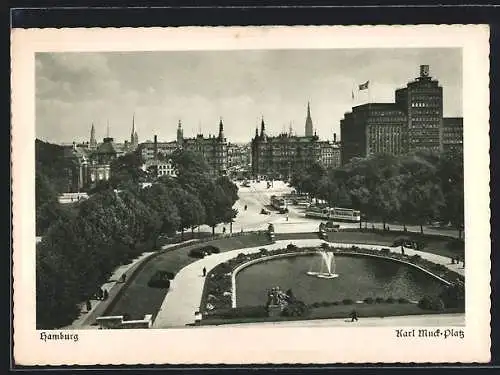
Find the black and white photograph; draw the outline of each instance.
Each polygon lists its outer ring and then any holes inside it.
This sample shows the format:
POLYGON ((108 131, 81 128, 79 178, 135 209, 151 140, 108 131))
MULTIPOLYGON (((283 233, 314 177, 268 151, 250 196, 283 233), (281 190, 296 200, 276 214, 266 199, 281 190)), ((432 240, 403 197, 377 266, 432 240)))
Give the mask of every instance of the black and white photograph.
POLYGON ((204 337, 237 332, 308 329, 358 337, 371 328, 384 329, 393 346, 418 344, 432 352, 445 345, 461 345, 472 335, 468 328, 479 315, 469 309, 471 298, 489 295, 489 289, 475 295, 475 287, 490 288, 477 275, 479 262, 472 266, 471 251, 477 254, 476 263, 489 257, 488 239, 477 234, 470 222, 489 223, 489 217, 471 212, 484 206, 479 197, 488 186, 488 175, 482 182, 466 172, 481 171, 488 159, 471 166, 467 157, 489 155, 467 133, 488 133, 488 117, 474 116, 473 102, 479 97, 465 88, 467 52, 463 46, 441 44, 340 46, 253 46, 243 40, 240 48, 201 47, 148 50, 36 50, 32 57, 34 127, 23 140, 34 153, 27 164, 32 165, 33 208, 31 223, 34 234, 32 258, 25 267, 32 267, 34 340, 47 347, 73 342, 75 347, 89 334, 142 336, 147 332, 204 337))

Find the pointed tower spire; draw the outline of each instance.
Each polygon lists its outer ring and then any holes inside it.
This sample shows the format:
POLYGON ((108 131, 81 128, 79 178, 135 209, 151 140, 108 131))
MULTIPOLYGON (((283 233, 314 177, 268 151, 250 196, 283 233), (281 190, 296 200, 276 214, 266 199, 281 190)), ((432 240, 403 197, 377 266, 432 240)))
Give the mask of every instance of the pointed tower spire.
POLYGON ((265 133, 265 127, 264 118, 262 114, 261 123, 261 132, 260 136, 263 137, 264 137, 265 133))
POLYGON ((307 109, 307 114, 305 126, 305 136, 309 137, 312 136, 313 136, 313 125, 310 110, 310 102, 308 102, 307 109))
POLYGON ((224 138, 224 133, 222 117, 220 117, 219 128, 219 139, 223 140, 224 138))
POLYGON ((133 114, 132 125, 132 127, 130 141, 132 146, 135 146, 135 115, 135 111, 133 114))
POLYGON ((91 149, 93 149, 97 146, 97 142, 95 136, 95 129, 93 121, 92 123, 90 135, 90 140, 89 145, 91 149))
POLYGON ((177 134, 177 145, 178 147, 182 147, 183 143, 183 132, 181 120, 179 119, 178 123, 177 134))

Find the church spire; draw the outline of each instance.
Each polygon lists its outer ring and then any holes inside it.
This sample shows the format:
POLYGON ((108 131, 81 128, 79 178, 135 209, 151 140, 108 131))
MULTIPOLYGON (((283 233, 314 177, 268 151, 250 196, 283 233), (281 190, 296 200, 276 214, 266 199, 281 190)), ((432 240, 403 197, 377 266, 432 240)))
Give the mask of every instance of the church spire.
POLYGON ((222 117, 220 117, 219 128, 219 139, 223 140, 224 138, 224 133, 223 126, 222 117))
POLYGON ((97 142, 95 136, 95 129, 93 121, 92 123, 90 135, 90 140, 89 145, 91 149, 96 148, 97 144, 97 142))
POLYGON ((262 114, 261 123, 261 132, 260 136, 263 137, 265 134, 265 127, 264 118, 262 114))
POLYGON ((313 136, 313 125, 311 117, 310 108, 310 102, 308 102, 307 109, 307 114, 305 126, 305 136, 313 136))
POLYGON ((181 120, 179 119, 178 123, 177 134, 177 146, 180 147, 182 146, 183 142, 183 132, 181 120))
POLYGON ((135 111, 133 114, 132 125, 131 136, 130 141, 133 147, 134 146, 135 146, 135 115, 135 111))

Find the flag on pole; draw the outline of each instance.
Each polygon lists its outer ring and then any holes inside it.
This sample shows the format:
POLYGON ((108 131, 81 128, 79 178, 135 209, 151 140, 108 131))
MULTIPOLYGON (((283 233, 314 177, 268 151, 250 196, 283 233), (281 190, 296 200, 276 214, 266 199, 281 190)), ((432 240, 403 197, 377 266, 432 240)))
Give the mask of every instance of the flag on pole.
POLYGON ((359 85, 359 90, 365 90, 369 88, 369 81, 367 81, 364 83, 359 85))

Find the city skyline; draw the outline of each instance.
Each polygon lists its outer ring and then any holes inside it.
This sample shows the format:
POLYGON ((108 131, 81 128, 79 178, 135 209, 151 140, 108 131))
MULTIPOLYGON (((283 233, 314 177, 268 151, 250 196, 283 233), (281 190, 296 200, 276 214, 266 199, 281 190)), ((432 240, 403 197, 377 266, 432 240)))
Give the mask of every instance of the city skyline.
POLYGON ((95 127, 97 141, 106 136, 108 120, 111 134, 119 143, 130 138, 133 115, 140 142, 153 139, 155 133, 161 141, 175 140, 178 121, 182 121, 185 137, 194 137, 200 130, 205 136, 217 134, 219 119, 223 118, 224 130, 229 143, 250 142, 263 116, 268 134, 275 135, 292 127, 295 134, 304 135, 308 101, 311 106, 311 115, 314 128, 321 139, 332 139, 334 131, 340 136, 340 119, 354 106, 369 102, 394 102, 394 91, 416 78, 420 64, 430 64, 430 75, 443 86, 444 117, 462 117, 462 73, 461 50, 449 48, 426 49, 280 50, 167 52, 42 53, 36 54, 36 137, 42 140, 57 143, 89 140, 92 123, 95 127), (357 86, 370 80, 369 90, 359 91, 357 86))

